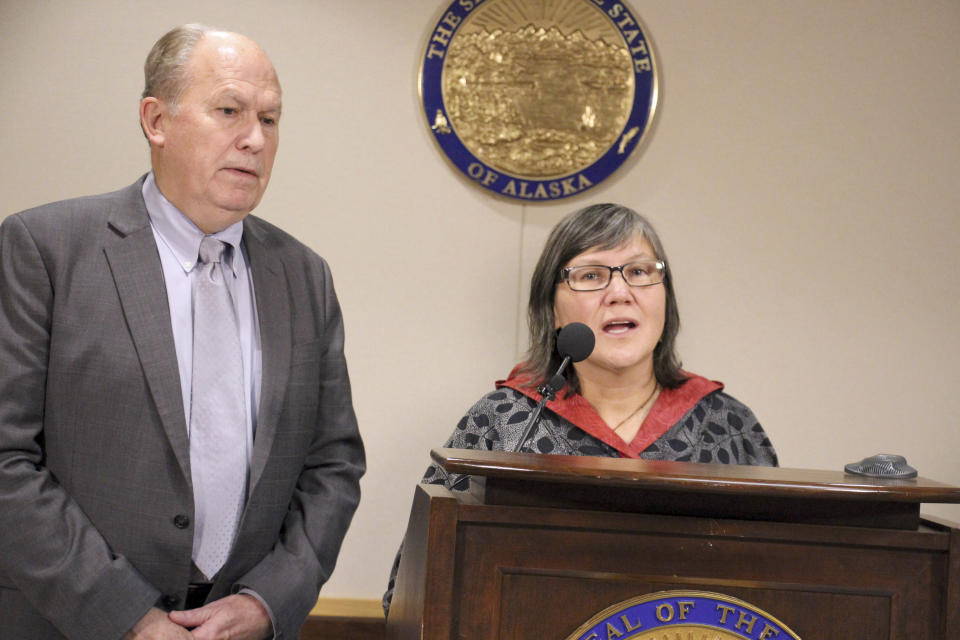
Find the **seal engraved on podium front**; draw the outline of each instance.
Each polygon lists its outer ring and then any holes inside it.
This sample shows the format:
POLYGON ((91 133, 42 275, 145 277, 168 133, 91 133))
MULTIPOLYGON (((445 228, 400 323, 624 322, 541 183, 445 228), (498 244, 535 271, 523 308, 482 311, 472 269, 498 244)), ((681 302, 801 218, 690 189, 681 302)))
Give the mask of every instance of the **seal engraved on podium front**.
POLYGON ((641 144, 650 128, 657 103, 658 71, 646 30, 634 11, 624 2, 601 0, 456 0, 445 7, 429 35, 421 62, 419 84, 423 112, 432 136, 450 162, 473 183, 499 195, 523 201, 551 201, 578 194, 610 177, 641 144))
POLYGON ((769 614, 744 601, 717 593, 689 590, 659 592, 634 598, 612 605, 592 617, 565 640, 568 640, 744 640, 801 640, 798 636, 784 624, 769 614))

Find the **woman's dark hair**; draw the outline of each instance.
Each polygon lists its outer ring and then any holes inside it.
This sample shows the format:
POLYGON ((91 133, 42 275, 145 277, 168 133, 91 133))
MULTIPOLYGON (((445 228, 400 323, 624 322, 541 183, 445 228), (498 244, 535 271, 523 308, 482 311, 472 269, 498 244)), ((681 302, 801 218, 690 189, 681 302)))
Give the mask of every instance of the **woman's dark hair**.
MULTIPOLYGON (((648 240, 658 259, 665 263, 663 286, 666 294, 665 321, 661 338, 654 350, 654 373, 659 384, 666 388, 677 388, 687 379, 680 368, 681 364, 675 350, 675 343, 680 323, 671 272, 661 241, 650 223, 644 217, 627 207, 608 203, 588 206, 567 216, 554 227, 549 236, 532 276, 528 312, 530 346, 521 371, 532 376, 531 387, 536 387, 554 374, 562 361, 555 348, 556 338, 554 308, 557 286, 561 283, 560 272, 574 257, 590 249, 612 249, 630 243, 639 233, 648 240)), ((579 391, 579 381, 572 367, 567 370, 568 387, 573 391, 579 391)))

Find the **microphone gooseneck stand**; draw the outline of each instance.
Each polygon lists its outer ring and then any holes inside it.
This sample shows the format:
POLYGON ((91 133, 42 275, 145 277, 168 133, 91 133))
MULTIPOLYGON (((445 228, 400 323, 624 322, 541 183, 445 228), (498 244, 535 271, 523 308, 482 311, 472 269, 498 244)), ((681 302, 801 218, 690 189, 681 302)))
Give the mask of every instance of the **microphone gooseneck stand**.
MULTIPOLYGON (((595 345, 595 337, 591 329, 583 323, 574 322, 567 325, 560 330, 557 335, 556 348, 563 359, 555 374, 537 389, 541 396, 528 421, 525 429, 517 445, 513 448, 513 452, 520 452, 526 444, 533 432, 537 424, 545 403, 554 399, 557 393, 566 383, 563 373, 571 362, 579 362, 587 358, 592 352, 595 345)), ((455 490, 464 490, 469 481, 470 475, 464 475, 451 484, 451 488, 455 490)), ((491 425, 480 437, 482 438, 495 427, 491 425)))
POLYGON ((547 382, 538 388, 541 398, 537 404, 518 443, 514 448, 514 452, 521 452, 536 427, 539 417, 546 402, 551 401, 555 398, 556 394, 565 382, 562 372, 570 361, 570 356, 566 356, 556 374, 547 382))

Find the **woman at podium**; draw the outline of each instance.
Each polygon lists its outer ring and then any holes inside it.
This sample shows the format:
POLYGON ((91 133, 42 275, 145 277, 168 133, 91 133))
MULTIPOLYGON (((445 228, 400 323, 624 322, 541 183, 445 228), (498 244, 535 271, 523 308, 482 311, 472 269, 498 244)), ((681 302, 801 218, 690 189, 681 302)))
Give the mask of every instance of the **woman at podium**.
MULTIPOLYGON (((651 224, 634 210, 615 204, 596 204, 577 211, 560 221, 550 234, 532 276, 528 313, 530 347, 523 361, 467 411, 444 446, 450 448, 518 451, 548 454, 604 456, 692 462, 777 466, 776 452, 751 409, 725 392, 723 384, 682 369, 675 345, 680 323, 671 270, 662 244, 651 224), (569 367, 555 399, 547 401, 532 430, 527 429, 545 383, 553 378, 563 360, 556 347, 558 331, 572 322, 584 323, 594 333, 595 345, 589 356, 569 367)), ((450 476, 434 463, 422 478, 424 483, 444 484, 453 490, 466 489, 466 477, 450 476)), ((383 605, 388 608, 398 562, 395 566, 383 605)))

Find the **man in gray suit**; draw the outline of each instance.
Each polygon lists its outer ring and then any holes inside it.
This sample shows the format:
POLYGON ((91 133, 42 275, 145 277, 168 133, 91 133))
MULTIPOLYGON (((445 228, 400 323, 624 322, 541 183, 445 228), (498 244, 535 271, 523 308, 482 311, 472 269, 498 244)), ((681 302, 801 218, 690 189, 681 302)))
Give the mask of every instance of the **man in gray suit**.
POLYGON ((327 263, 295 239, 250 213, 267 187, 277 145, 282 93, 272 63, 255 43, 240 35, 188 24, 165 35, 149 54, 139 118, 150 147, 152 171, 131 186, 110 194, 59 202, 9 216, 0 227, 0 637, 5 639, 234 638, 295 638, 332 568, 359 498, 359 481, 365 466, 343 353, 342 318, 327 263), (201 326, 209 305, 227 314, 201 326))

